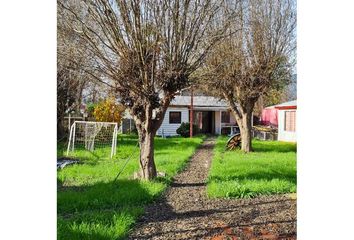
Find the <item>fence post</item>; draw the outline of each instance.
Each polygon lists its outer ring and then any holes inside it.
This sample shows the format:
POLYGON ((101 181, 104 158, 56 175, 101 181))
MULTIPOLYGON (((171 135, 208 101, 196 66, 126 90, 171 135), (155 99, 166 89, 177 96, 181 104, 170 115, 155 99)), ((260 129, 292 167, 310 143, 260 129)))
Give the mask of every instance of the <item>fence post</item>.
POLYGON ((74 120, 73 127, 73 135, 72 140, 73 138, 72 145, 72 151, 74 151, 75 140, 76 126, 75 122, 74 120))

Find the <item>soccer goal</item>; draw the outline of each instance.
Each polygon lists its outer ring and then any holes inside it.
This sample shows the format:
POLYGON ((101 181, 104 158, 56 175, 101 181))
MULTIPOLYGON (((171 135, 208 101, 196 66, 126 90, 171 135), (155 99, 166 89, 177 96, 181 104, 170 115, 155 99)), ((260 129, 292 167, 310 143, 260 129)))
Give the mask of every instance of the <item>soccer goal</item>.
POLYGON ((110 156, 111 159, 116 153, 117 140, 118 128, 118 124, 111 122, 95 122, 79 121, 75 121, 71 126, 69 140, 67 150, 67 156, 74 155, 78 155, 82 156, 86 152, 92 153, 97 156, 103 157, 110 156))

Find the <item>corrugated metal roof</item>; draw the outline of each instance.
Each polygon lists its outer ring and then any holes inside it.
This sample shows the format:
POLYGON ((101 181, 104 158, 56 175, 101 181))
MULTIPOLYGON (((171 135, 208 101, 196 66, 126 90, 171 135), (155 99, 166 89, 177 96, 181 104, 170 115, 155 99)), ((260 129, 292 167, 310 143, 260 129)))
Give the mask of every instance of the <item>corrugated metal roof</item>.
POLYGON ((297 100, 292 100, 294 101, 291 101, 283 103, 276 105, 274 106, 276 107, 280 107, 293 106, 297 106, 297 100))
MULTIPOLYGON (((228 107, 228 106, 227 102, 223 100, 218 100, 220 99, 210 96, 194 96, 193 99, 193 105, 195 106, 199 106, 222 107, 228 107)), ((191 96, 176 96, 172 101, 170 105, 179 106, 189 106, 190 104, 191 96)))
POLYGON ((265 108, 265 109, 272 108, 280 107, 293 106, 297 106, 297 100, 293 100, 293 101, 286 102, 276 105, 272 105, 265 108))

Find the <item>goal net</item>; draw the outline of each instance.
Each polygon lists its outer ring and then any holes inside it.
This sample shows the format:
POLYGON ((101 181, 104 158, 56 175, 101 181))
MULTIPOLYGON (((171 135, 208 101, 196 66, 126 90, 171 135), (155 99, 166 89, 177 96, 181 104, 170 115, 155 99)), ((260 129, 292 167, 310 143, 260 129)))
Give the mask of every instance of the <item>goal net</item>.
POLYGON ((111 122, 95 122, 79 121, 75 121, 71 126, 69 140, 67 150, 67 156, 83 157, 88 157, 88 154, 97 158, 104 158, 108 157, 112 158, 116 154, 116 150, 118 129, 118 124, 111 122))

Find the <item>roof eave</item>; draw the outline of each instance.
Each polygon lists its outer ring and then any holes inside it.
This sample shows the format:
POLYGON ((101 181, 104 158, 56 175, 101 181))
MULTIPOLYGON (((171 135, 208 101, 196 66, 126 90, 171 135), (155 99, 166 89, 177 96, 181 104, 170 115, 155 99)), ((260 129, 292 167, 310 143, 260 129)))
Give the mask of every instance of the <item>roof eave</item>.
POLYGON ((276 106, 275 108, 280 110, 293 109, 297 109, 297 106, 276 106))

